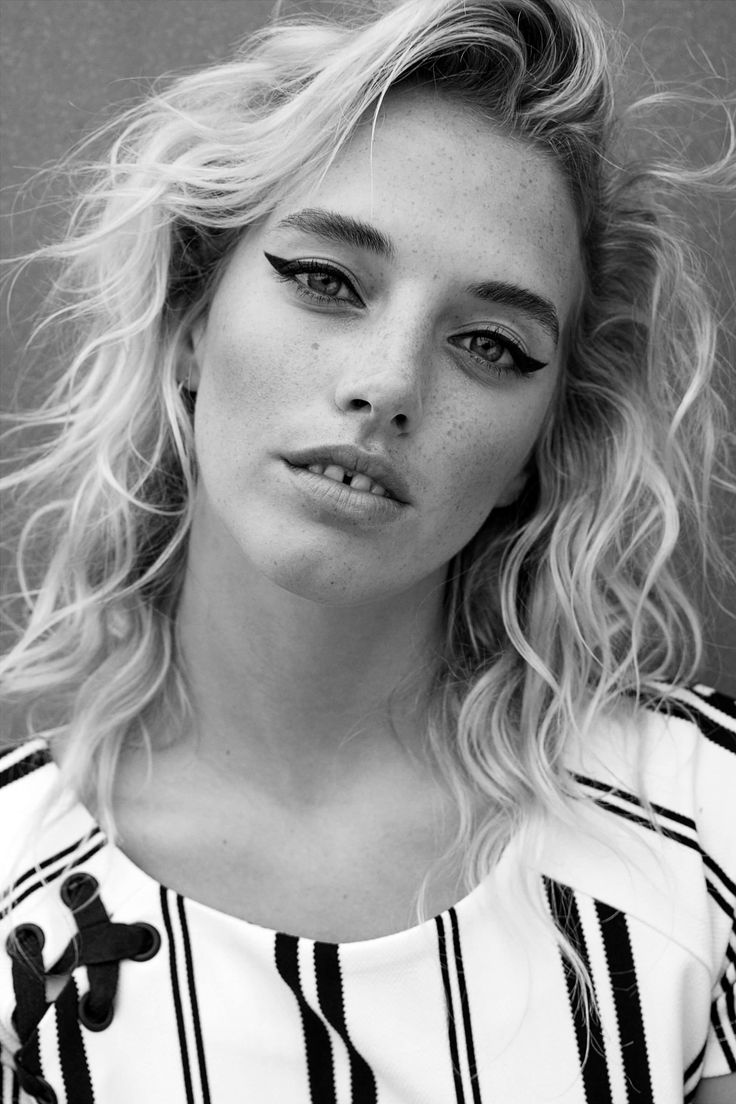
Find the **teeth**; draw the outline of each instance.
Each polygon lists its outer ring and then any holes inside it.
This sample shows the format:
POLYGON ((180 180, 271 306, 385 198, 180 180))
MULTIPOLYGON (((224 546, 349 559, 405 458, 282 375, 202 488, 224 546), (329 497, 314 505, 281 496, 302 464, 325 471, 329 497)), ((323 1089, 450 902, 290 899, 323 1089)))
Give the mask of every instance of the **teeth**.
POLYGON ((337 465, 330 465, 325 467, 322 473, 325 477, 333 480, 337 482, 343 482, 346 472, 343 468, 337 465))
POLYGON ((350 485, 352 489, 360 491, 370 491, 373 482, 369 477, 364 474, 354 474, 351 480, 350 485))
POLYGON ((314 474, 323 476, 339 483, 344 483, 354 490, 379 496, 388 496, 388 492, 385 487, 374 481, 364 473, 357 473, 335 464, 324 465, 319 463, 309 465, 308 470, 314 474))

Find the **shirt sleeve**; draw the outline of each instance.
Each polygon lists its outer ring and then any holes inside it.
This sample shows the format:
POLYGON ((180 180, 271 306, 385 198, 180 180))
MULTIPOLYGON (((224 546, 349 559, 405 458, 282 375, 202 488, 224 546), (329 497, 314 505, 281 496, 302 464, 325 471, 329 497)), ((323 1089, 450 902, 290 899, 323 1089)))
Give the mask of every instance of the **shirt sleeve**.
POLYGON ((714 1077, 736 1072, 736 702, 728 696, 702 686, 687 692, 687 705, 703 736, 696 785, 699 839, 702 850, 712 917, 711 933, 713 960, 717 965, 712 993, 711 1010, 702 1071, 702 1077, 714 1077))

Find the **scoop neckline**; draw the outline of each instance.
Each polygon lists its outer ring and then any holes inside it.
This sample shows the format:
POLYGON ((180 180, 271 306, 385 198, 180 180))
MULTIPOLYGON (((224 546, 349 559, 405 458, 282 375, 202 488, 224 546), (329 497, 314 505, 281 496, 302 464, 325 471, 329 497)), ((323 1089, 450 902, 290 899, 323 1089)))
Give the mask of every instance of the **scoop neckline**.
MULTIPOLYGON (((67 801, 66 813, 83 817, 87 824, 86 839, 94 834, 102 840, 102 846, 116 863, 124 867, 132 878, 159 892, 163 891, 179 897, 189 908, 215 918, 218 923, 248 931, 257 938, 273 941, 278 935, 317 945, 352 949, 348 953, 370 952, 387 946, 389 940, 395 945, 423 940, 451 913, 459 917, 472 909, 485 892, 494 871, 488 874, 464 896, 438 913, 406 928, 365 939, 351 940, 326 940, 303 934, 270 927, 218 908, 161 882, 128 856, 118 843, 112 841, 92 813, 74 792, 57 786, 58 802, 67 801)), ((41 741, 59 783, 60 768, 53 756, 47 741, 41 741)))

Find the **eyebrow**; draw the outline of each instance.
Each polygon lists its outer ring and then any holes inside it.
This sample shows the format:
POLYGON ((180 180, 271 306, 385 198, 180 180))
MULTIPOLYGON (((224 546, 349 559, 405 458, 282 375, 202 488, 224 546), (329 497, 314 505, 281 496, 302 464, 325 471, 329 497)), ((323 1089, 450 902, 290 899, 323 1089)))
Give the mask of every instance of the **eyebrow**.
MULTIPOLYGON (((390 238, 371 224, 351 216, 319 208, 306 208, 283 217, 274 228, 284 230, 290 229, 313 235, 327 241, 344 244, 373 253, 389 260, 395 260, 396 250, 390 238)), ((528 289, 505 281, 492 280, 471 285, 465 289, 465 293, 480 299, 510 307, 525 314, 545 329, 557 344, 560 333, 560 323, 556 309, 551 301, 528 289)))
POLYGON ((350 245, 373 253, 391 260, 395 259, 395 248, 389 237, 368 223, 350 216, 317 208, 306 208, 287 216, 276 224, 276 229, 292 229, 311 234, 326 240, 350 245))
POLYGON ((503 281, 488 281, 466 288, 468 293, 478 298, 511 307, 525 313, 547 330, 557 345, 559 339, 560 325, 557 311, 551 301, 525 288, 503 281))

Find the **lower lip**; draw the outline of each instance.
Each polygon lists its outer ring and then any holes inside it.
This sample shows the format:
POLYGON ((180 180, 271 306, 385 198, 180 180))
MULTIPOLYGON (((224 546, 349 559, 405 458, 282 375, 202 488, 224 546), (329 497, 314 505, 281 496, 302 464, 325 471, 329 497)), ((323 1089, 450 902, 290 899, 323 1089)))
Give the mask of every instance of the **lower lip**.
POLYGON ((355 523, 381 524, 396 520, 406 508, 406 504, 391 498, 351 489, 348 485, 314 473, 305 468, 296 467, 284 461, 286 471, 311 508, 329 520, 343 520, 355 523))

